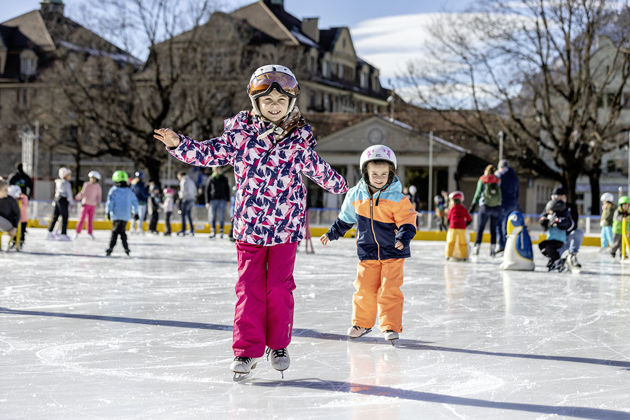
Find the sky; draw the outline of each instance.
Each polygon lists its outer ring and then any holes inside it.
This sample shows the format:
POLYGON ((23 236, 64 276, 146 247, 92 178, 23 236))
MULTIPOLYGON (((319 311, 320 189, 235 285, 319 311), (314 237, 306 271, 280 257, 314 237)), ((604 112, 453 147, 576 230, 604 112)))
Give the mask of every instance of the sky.
MULTIPOLYGON (((379 0, 285 0, 285 9, 298 18, 319 17, 319 29, 341 26, 346 26, 350 28, 357 53, 361 58, 381 69, 381 83, 387 87, 392 87, 392 83, 402 73, 409 59, 420 59, 423 54, 423 44, 428 35, 424 28, 442 13, 462 11, 466 8, 470 0, 451 0, 441 1, 415 0, 391 0, 386 2, 379 0)), ((40 7, 39 0, 0 0, 0 23, 40 7)), ((87 0, 65 0, 66 15, 77 20, 80 15, 79 9, 87 4, 87 0)), ((221 8, 228 11, 253 2, 253 0, 223 0, 221 8)))

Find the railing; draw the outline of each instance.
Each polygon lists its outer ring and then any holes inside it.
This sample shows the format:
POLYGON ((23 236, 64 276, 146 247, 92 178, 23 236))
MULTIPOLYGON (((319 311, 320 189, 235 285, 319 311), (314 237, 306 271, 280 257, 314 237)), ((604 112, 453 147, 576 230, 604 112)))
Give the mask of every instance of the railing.
MULTIPOLYGON (((309 208, 310 226, 328 227, 335 221, 341 209, 335 208, 309 208)), ((47 221, 51 218, 53 211, 53 201, 30 200, 29 205, 28 218, 47 221)), ((439 222, 434 212, 420 211, 417 218, 418 230, 429 231, 439 230, 439 222)), ((587 235, 600 235, 600 216, 592 216, 580 216, 578 226, 587 235)), ((192 212, 194 224, 208 222, 208 211, 204 205, 195 205, 192 212)), ((542 228, 538 222, 539 214, 523 214, 528 229, 532 232, 543 232, 542 228)), ((70 219, 78 219, 80 211, 80 203, 72 202, 69 209, 70 219)), ((105 220, 105 206, 103 202, 95 211, 95 220, 105 220)), ((475 229, 479 213, 472 213, 473 221, 470 229, 475 229)), ((175 208, 172 219, 173 223, 179 221, 179 216, 175 208)), ((229 223, 229 209, 226 209, 226 223, 229 223)), ((164 214, 160 213, 160 220, 164 219, 164 214)), ((487 224, 486 229, 490 228, 487 224)))

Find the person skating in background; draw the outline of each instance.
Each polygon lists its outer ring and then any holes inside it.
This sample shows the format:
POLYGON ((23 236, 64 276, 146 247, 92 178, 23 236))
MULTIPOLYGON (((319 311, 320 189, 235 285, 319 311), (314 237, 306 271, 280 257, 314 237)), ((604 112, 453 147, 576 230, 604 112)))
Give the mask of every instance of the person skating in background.
POLYGON ((20 209, 17 202, 13 197, 9 195, 9 186, 8 182, 4 180, 0 180, 0 231, 8 233, 9 237, 12 238, 16 235, 20 218, 20 209))
POLYGON ((132 214, 137 214, 139 210, 138 199, 128 186, 128 175, 125 171, 117 170, 112 176, 112 180, 115 185, 109 190, 106 205, 106 213, 107 219, 112 221, 112 231, 109 246, 106 251, 107 256, 111 255, 116 244, 118 237, 120 236, 125 253, 129 256, 130 252, 127 239, 126 226, 132 214))
POLYGON ((208 219, 211 225, 210 238, 215 238, 217 231, 217 222, 219 222, 219 234, 222 239, 224 232, 225 214, 226 206, 230 199, 230 189, 227 177, 223 173, 220 167, 214 167, 212 173, 208 178, 205 189, 206 207, 209 211, 208 215, 208 219))
POLYGON ((389 147, 382 145, 375 145, 365 149, 360 158, 360 169, 362 177, 356 186, 350 189, 343 201, 340 213, 328 232, 320 237, 320 242, 324 245, 343 236, 356 222, 357 226, 357 249, 359 260, 356 279, 354 285, 356 290, 353 296, 352 324, 347 333, 350 338, 357 338, 370 332, 378 315, 380 328, 386 340, 396 340, 403 329, 402 322, 404 296, 402 292, 404 259, 410 257, 410 242, 416 232, 416 213, 411 202, 402 192, 401 184, 395 173, 397 166, 396 156, 389 147))
POLYGON ((155 130, 155 138, 163 142, 170 153, 178 159, 190 164, 207 167, 231 165, 234 169, 237 189, 234 222, 239 277, 236 286, 237 300, 233 333, 233 349, 235 357, 230 367, 235 375, 248 374, 268 347, 272 368, 284 372, 289 366, 290 360, 287 348, 291 341, 294 308, 293 291, 295 287, 293 272, 298 244, 304 237, 306 187, 302 179, 302 173, 330 192, 340 194, 347 191, 346 181, 313 150, 316 143, 310 127, 304 120, 295 104, 299 93, 299 85, 292 72, 284 66, 270 65, 258 68, 249 80, 248 91, 253 111, 242 111, 225 122, 223 136, 202 142, 198 142, 165 128, 155 130))
POLYGON ((464 198, 463 192, 459 191, 454 191, 449 196, 449 209, 447 218, 449 225, 447 235, 445 251, 447 260, 466 261, 468 258, 468 241, 466 237, 466 227, 472 222, 472 218, 463 204, 464 198))
POLYGON ((23 169, 23 163, 17 163, 15 167, 16 167, 16 171, 10 175, 8 179, 9 185, 16 185, 20 187, 22 191, 26 195, 28 199, 32 199, 33 187, 33 183, 32 179, 23 169))
POLYGON ((84 221, 87 220, 87 231, 91 239, 94 239, 93 232, 93 223, 95 211, 102 201, 102 189, 99 183, 101 177, 98 171, 93 170, 88 173, 89 181, 84 183, 81 191, 75 196, 75 200, 79 201, 80 199, 82 205, 79 220, 76 229, 75 239, 79 237, 83 227, 84 221))
POLYGON ((174 209, 174 190, 168 187, 164 189, 164 201, 162 204, 162 208, 165 214, 165 231, 164 236, 170 236, 172 232, 171 228, 171 224, 170 220, 174 209))
POLYGON ((55 180, 54 207, 52 219, 48 231, 47 240, 54 240, 69 241, 72 239, 67 235, 67 231, 69 208, 69 203, 73 196, 70 182, 71 174, 71 170, 62 166, 58 171, 59 178, 55 180), (57 235, 53 232, 57 221, 61 216, 61 234, 57 235))
MULTIPOLYGON (((613 218, 613 226, 612 228, 614 236, 612 245, 610 249, 610 254, 614 260, 619 249, 620 251, 622 247, 623 229, 623 219, 625 218, 627 224, 630 224, 630 219, 627 218, 630 214, 630 198, 627 196, 621 196, 618 200, 618 208, 615 210, 613 218)), ((630 226, 628 226, 628 227, 630 231, 630 226)))
POLYGON ((143 224, 146 218, 147 205, 150 194, 148 189, 143 180, 144 176, 143 171, 136 171, 134 179, 132 181, 131 191, 135 194, 138 202, 138 212, 134 215, 134 219, 132 228, 132 232, 137 233, 139 232, 144 234, 144 229, 143 224))
POLYGON ((483 233, 487 222, 490 221, 490 255, 494 257, 496 253, 496 239, 497 227, 501 213, 502 192, 501 191, 499 178, 494 175, 495 169, 493 165, 488 165, 484 171, 484 175, 479 178, 476 189, 469 212, 472 214, 477 204, 479 204, 480 208, 478 219, 478 223, 474 248, 474 254, 478 255, 483 237, 483 233))
POLYGON ((557 270, 564 271, 565 262, 561 257, 560 250, 566 241, 567 237, 567 230, 572 227, 574 223, 565 202, 555 197, 546 204, 544 212, 540 215, 539 220, 540 224, 547 232, 547 239, 539 243, 539 248, 543 254, 548 258, 547 267, 549 271, 557 270))
POLYGON ((501 160, 498 166, 498 170, 496 174, 500 181, 501 191, 501 212, 497 227, 498 232, 498 248, 496 252, 498 254, 504 252, 507 234, 507 219, 513 211, 520 211, 519 201, 520 189, 519 179, 517 174, 509 165, 508 160, 501 160))
POLYGON ((601 251, 609 251, 613 243, 613 219, 615 210, 614 197, 611 193, 607 192, 602 194, 600 200, 602 204, 602 210, 600 219, 601 235, 601 251))
POLYGON ((28 222, 28 199, 27 195, 23 193, 21 188, 17 185, 9 185, 9 196, 13 197, 18 203, 20 211, 20 219, 19 221, 20 225, 18 229, 19 235, 19 239, 16 234, 12 240, 9 247, 14 248, 21 249, 24 245, 26 229, 28 222))
POLYGON ((583 240, 583 231, 578 227, 579 217, 578 209, 576 203, 568 203, 566 191, 563 186, 558 186, 553 191, 551 197, 552 200, 560 200, 564 202, 570 214, 573 223, 566 232, 567 236, 565 242, 559 251, 562 259, 572 269, 580 269, 581 265, 576 258, 583 240))
POLYGON ((438 223, 439 231, 447 231, 448 229, 446 221, 447 217, 448 206, 442 194, 438 194, 434 196, 434 207, 435 215, 438 223))
POLYGON ((148 203, 148 210, 150 214, 149 232, 153 234, 158 234, 157 228, 159 217, 159 213, 161 208, 161 204, 162 200, 159 186, 152 180, 149 184, 150 195, 148 203))
POLYGON ((186 235, 186 229, 187 225, 186 222, 188 219, 190 226, 190 235, 194 235, 194 226, 192 216, 192 211, 197 193, 197 188, 193 180, 183 171, 176 174, 179 181, 179 190, 180 208, 182 220, 181 230, 177 232, 177 235, 186 235))

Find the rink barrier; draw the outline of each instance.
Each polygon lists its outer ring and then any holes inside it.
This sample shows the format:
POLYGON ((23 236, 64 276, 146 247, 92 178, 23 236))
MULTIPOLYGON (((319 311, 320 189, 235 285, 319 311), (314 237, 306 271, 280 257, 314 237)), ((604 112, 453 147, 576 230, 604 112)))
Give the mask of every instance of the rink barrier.
MULTIPOLYGON (((419 211, 417 220, 418 230, 413 240, 446 241, 446 232, 435 230, 438 225, 434 212, 419 211)), ((339 208, 309 208, 311 235, 316 238, 326 233, 339 214, 339 208)), ((28 227, 35 228, 47 228, 50 222, 52 214, 52 201, 30 200, 29 205, 29 217, 28 227)), ((578 226, 584 233, 583 245, 590 246, 600 246, 599 225, 600 216, 580 216, 578 226)), ((210 233, 211 229, 208 220, 208 212, 204 205, 195 205, 193 212, 193 218, 196 233, 210 233)), ((536 244, 546 239, 546 235, 538 223, 538 214, 523 214, 533 243, 536 244)), ((113 224, 105 219, 104 203, 96 208, 93 226, 95 230, 111 230, 113 224)), ((75 202, 70 204, 69 213, 77 216, 69 218, 68 229, 75 230, 81 206, 75 202)), ((180 216, 175 211, 172 217, 171 227, 173 234, 181 230, 181 223, 175 220, 181 220, 180 216)), ((345 238, 356 238, 356 229, 351 229, 346 233, 345 238)), ((469 241, 474 242, 476 238, 476 234, 473 229, 469 228, 469 241)), ((483 234, 482 242, 489 243, 491 235, 487 232, 483 234)), ((157 226, 158 232, 165 232, 164 222, 160 221, 157 226)), ((473 213, 473 222, 470 227, 476 226, 478 213, 473 213)), ((144 221, 143 230, 148 231, 149 221, 144 221)), ((230 230, 230 223, 225 223, 225 234, 230 230)), ((128 230, 130 226, 131 221, 127 225, 128 230)), ((229 220, 227 214, 225 220, 229 220)))

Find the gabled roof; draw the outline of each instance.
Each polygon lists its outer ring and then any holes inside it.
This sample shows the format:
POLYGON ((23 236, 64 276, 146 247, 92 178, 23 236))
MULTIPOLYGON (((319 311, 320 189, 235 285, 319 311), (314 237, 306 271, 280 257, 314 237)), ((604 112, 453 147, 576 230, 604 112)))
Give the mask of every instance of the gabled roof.
POLYGON ((55 49, 55 44, 38 9, 32 11, 1 23, 4 26, 18 29, 23 35, 44 51, 51 51, 55 49))
MULTIPOLYGON (((299 22, 296 18, 287 13, 278 15, 266 4, 260 0, 256 2, 238 9, 229 14, 233 17, 243 19, 247 21, 250 25, 276 39, 285 43, 295 45, 301 44, 296 37, 290 32, 294 26, 289 16, 299 22), (282 17, 284 21, 279 18, 282 17), (288 23, 289 27, 286 26, 288 23)), ((277 6, 273 9, 277 11, 277 6)))

